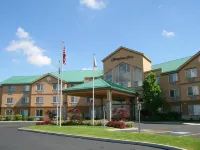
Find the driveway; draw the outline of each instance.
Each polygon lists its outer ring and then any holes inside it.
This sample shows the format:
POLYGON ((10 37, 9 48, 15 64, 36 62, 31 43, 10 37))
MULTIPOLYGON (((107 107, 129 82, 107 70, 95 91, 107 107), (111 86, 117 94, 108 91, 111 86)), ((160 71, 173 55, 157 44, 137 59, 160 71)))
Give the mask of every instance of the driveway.
MULTIPOLYGON (((182 136, 189 137, 200 138, 200 125, 194 125, 176 124, 161 124, 141 123, 140 126, 141 132, 143 132, 153 134, 162 134, 176 136, 182 136)), ((138 132, 138 129, 134 129, 136 130, 128 130, 124 132, 138 132)), ((138 123, 135 123, 135 127, 138 128, 138 123)))
POLYGON ((18 131, 17 128, 30 125, 34 125, 30 123, 0 123, 0 134, 1 132, 0 141, 0 150, 159 150, 155 148, 154 148, 135 145, 123 144, 114 143, 97 141, 82 139, 75 138, 63 137, 52 135, 41 134, 22 131, 18 131))

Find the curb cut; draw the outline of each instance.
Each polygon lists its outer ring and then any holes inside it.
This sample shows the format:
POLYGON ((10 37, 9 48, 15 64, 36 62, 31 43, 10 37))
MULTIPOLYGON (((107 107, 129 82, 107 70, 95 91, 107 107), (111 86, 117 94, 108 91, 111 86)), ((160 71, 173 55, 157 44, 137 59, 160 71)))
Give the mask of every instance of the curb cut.
POLYGON ((166 150, 187 150, 185 149, 176 147, 165 145, 158 144, 145 142, 140 142, 124 140, 115 139, 105 138, 101 138, 85 136, 82 136, 70 134, 65 134, 53 132, 48 132, 44 131, 34 130, 28 129, 18 128, 19 131, 25 131, 29 132, 45 134, 52 135, 68 137, 77 138, 92 140, 108 142, 116 143, 127 144, 135 145, 144 146, 150 147, 163 149, 166 150))

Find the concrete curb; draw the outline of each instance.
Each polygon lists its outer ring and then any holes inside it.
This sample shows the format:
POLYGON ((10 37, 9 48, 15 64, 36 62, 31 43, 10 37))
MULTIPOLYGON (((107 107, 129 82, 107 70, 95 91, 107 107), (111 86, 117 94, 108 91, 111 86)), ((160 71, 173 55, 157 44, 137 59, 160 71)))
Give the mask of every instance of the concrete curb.
MULTIPOLYGON (((183 125, 200 125, 200 123, 196 123, 182 122, 151 122, 141 121, 141 123, 148 124, 165 124, 178 125, 182 124, 183 125)), ((137 122, 136 122, 134 123, 139 123, 137 122)))
POLYGON ((150 147, 163 149, 168 150, 187 150, 185 149, 176 147, 165 145, 158 144, 145 142, 140 142, 124 140, 115 139, 103 138, 92 137, 86 136, 82 136, 70 134, 65 134, 53 132, 48 132, 44 131, 34 130, 28 129, 18 128, 19 131, 24 131, 38 133, 46 134, 51 135, 62 136, 67 137, 78 138, 92 140, 108 142, 116 143, 127 144, 135 145, 144 146, 150 147))

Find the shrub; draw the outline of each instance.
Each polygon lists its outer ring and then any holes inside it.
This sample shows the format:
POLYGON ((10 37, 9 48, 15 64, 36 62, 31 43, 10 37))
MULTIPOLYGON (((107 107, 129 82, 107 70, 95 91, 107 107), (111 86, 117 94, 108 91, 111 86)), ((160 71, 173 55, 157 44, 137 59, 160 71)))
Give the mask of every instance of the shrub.
POLYGON ((45 125, 45 122, 36 122, 36 125, 45 125))
POLYGON ((29 117, 26 116, 22 117, 23 122, 24 121, 27 121, 29 119, 27 118, 29 117))
POLYGON ((0 116, 0 121, 4 120, 3 119, 3 116, 1 114, 0 116))
POLYGON ((22 115, 20 114, 16 114, 14 117, 14 119, 18 121, 18 120, 22 120, 22 115))
POLYGON ((11 121, 12 120, 12 116, 10 115, 6 115, 6 121, 11 121))
POLYGON ((116 108, 113 110, 113 114, 112 119, 115 120, 119 121, 122 120, 124 121, 129 119, 130 115, 128 109, 124 108, 116 108))
POLYGON ((79 110, 76 106, 75 108, 73 108, 69 111, 71 114, 70 120, 83 120, 83 115, 81 114, 80 109, 79 110))
POLYGON ((134 123, 132 122, 126 122, 125 124, 127 128, 131 128, 134 127, 134 123))
POLYGON ((28 119, 28 121, 34 121, 35 118, 33 116, 29 116, 28 119))
POLYGON ((120 128, 121 129, 126 128, 126 126, 124 122, 122 121, 110 121, 105 125, 109 127, 120 128))
POLYGON ((44 121, 44 117, 40 117, 40 121, 44 121))

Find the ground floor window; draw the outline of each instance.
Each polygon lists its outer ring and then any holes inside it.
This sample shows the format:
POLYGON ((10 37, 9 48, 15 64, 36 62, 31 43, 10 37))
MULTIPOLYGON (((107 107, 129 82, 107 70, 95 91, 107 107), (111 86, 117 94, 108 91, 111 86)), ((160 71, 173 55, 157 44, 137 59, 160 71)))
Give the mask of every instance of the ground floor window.
POLYGON ((20 110, 20 115, 21 113, 22 117, 28 117, 28 110, 20 110))
POLYGON ((5 113, 5 115, 12 115, 13 113, 13 111, 11 110, 6 110, 5 113))
POLYGON ((79 99, 78 101, 78 97, 74 96, 71 96, 71 103, 78 103, 79 99))
POLYGON ((52 114, 56 116, 57 116, 57 110, 52 110, 52 114))
POLYGON ((200 105, 188 105, 189 116, 190 115, 200 115, 200 105))
POLYGON ((171 111, 174 112, 180 113, 181 112, 180 107, 181 106, 171 106, 171 111))
POLYGON ((36 115, 38 117, 44 116, 43 115, 43 110, 36 110, 35 116, 36 115))

